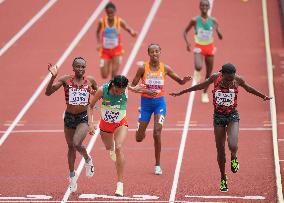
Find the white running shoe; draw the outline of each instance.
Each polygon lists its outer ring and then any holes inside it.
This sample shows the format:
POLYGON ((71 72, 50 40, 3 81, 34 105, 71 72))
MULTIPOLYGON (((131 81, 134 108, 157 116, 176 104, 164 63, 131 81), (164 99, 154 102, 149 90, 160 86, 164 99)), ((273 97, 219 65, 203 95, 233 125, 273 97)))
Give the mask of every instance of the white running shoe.
POLYGON ((155 175, 162 175, 162 170, 160 166, 155 166, 155 172, 154 170, 155 175))
POLYGON ((202 103, 209 103, 209 100, 208 93, 202 93, 201 98, 202 103))
POLYGON ((199 71, 195 70, 194 73, 193 77, 197 84, 200 80, 201 78, 201 71, 199 71))
POLYGON ((123 197, 123 183, 121 182, 117 182, 117 188, 115 194, 117 196, 123 197))
POLYGON ((70 192, 76 192, 77 188, 77 181, 78 175, 76 171, 75 172, 75 176, 71 177, 69 177, 69 186, 70 192))
MULTIPOLYGON (((92 158, 89 162, 85 162, 86 174, 87 177, 93 177, 95 170, 92 160, 92 158)), ((91 159, 90 155, 89 156, 91 159)))

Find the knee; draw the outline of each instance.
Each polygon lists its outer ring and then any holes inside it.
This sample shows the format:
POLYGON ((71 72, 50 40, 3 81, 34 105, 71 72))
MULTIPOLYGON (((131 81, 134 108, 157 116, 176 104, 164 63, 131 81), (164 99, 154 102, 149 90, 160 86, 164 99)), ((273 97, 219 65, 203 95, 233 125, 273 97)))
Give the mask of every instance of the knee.
POLYGON ((122 149, 122 144, 116 144, 115 149, 116 154, 117 154, 121 153, 122 149))
POLYGON ((154 133, 154 139, 156 136, 157 139, 160 138, 161 133, 162 129, 162 126, 157 126, 159 127, 155 127, 154 130, 153 135, 154 133))

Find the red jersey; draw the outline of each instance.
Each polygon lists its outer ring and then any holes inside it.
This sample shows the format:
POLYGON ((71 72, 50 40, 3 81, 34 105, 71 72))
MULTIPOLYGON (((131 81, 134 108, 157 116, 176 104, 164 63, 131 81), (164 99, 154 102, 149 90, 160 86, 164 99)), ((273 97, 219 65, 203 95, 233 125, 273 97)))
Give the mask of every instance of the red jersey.
POLYGON ((222 74, 220 74, 216 81, 214 83, 214 90, 212 91, 213 95, 213 99, 214 111, 217 113, 221 113, 228 114, 232 112, 236 111, 237 106, 237 102, 238 86, 235 80, 227 87, 224 87, 222 84, 222 74))
POLYGON ((85 106, 89 104, 89 100, 91 88, 91 83, 90 85, 87 79, 83 78, 84 80, 82 85, 78 86, 75 84, 74 83, 74 76, 72 76, 70 80, 64 85, 64 89, 65 95, 66 104, 75 105, 81 105, 85 106))

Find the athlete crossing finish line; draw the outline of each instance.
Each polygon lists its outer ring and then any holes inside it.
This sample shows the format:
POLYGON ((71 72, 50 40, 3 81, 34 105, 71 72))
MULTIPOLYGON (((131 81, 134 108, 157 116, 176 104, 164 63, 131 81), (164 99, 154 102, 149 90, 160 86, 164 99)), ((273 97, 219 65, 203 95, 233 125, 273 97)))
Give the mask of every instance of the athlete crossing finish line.
POLYGON ((238 144, 239 124, 239 114, 237 110, 237 104, 238 86, 242 87, 248 92, 260 97, 265 101, 272 99, 272 98, 265 95, 246 83, 243 78, 236 74, 236 67, 232 64, 228 63, 223 65, 219 73, 215 73, 203 82, 182 91, 178 93, 171 93, 170 95, 174 96, 178 96, 192 91, 201 90, 214 83, 213 97, 214 113, 213 119, 214 121, 214 130, 217 153, 217 158, 220 171, 221 175, 220 190, 222 192, 228 192, 227 177, 225 171, 225 165, 226 159, 225 150, 226 132, 228 136, 228 145, 231 152, 231 172, 236 173, 239 169, 239 163, 237 157, 238 144))
POLYGON ((118 196, 123 196, 123 183, 124 159, 124 155, 122 149, 125 138, 126 139, 128 128, 126 113, 127 99, 128 99, 127 88, 132 91, 138 93, 145 89, 143 85, 140 85, 133 87, 128 86, 128 80, 125 76, 117 75, 110 81, 106 83, 101 87, 97 91, 91 101, 89 107, 88 115, 89 121, 89 132, 94 134, 93 109, 96 103, 102 98, 100 126, 99 124, 101 138, 105 146, 106 150, 110 150, 110 155, 111 159, 115 162, 117 173, 118 180, 115 195, 118 196))
POLYGON ((139 125, 138 129, 136 133, 136 142, 142 142, 146 135, 146 129, 148 125, 152 115, 154 112, 154 128, 153 135, 155 151, 155 156, 156 162, 154 172, 157 175, 162 175, 162 170, 160 165, 161 143, 161 135, 162 129, 166 114, 166 103, 164 95, 164 90, 165 76, 168 75, 172 79, 182 85, 186 84, 192 78, 188 76, 181 78, 174 72, 172 68, 165 64, 160 61, 161 49, 158 44, 150 44, 148 47, 148 54, 150 58, 150 62, 145 62, 139 65, 137 72, 131 84, 134 88, 139 82, 141 78, 142 84, 146 86, 146 89, 142 92, 141 97, 141 107, 139 117, 139 125))
POLYGON ((74 168, 75 161, 76 157, 76 150, 83 156, 85 160, 86 174, 87 177, 92 177, 94 174, 94 167, 91 156, 87 154, 86 148, 82 143, 88 133, 88 118, 87 111, 89 102, 90 94, 94 94, 97 89, 97 85, 93 77, 90 76, 84 77, 86 66, 86 61, 82 57, 78 57, 73 60, 73 64, 72 64, 75 75, 66 75, 59 78, 57 82, 53 83, 58 74, 57 67, 50 64, 48 65, 48 69, 52 76, 46 90, 45 94, 49 96, 58 90, 62 86, 64 87, 65 97, 67 107, 65 111, 64 122, 64 129, 65 137, 68 147, 68 161, 70 173, 69 182, 69 188, 71 192, 75 192, 77 189, 77 178, 78 176, 74 168))

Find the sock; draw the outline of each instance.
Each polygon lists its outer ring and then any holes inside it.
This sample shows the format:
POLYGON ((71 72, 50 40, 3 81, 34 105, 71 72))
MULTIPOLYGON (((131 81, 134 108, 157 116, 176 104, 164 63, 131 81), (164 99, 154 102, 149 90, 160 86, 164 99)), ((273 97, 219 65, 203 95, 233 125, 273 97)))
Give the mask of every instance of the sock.
POLYGON ((74 177, 75 175, 75 171, 71 172, 70 173, 70 178, 74 177))

